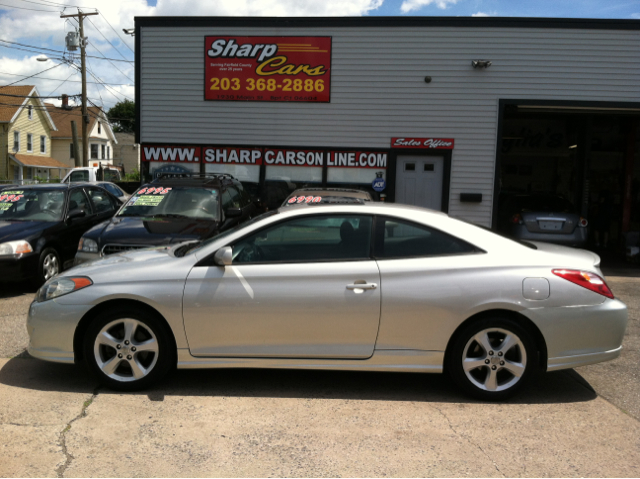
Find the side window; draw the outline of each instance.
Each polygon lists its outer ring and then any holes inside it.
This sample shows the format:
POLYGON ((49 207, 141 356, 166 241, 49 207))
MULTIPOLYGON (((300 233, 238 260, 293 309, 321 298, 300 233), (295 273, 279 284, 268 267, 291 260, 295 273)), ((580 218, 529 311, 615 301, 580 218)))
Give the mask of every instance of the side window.
POLYGON ((251 199, 250 195, 240 182, 234 182, 235 187, 238 189, 240 195, 241 207, 243 208, 247 206, 251 203, 251 199))
POLYGON ((77 188, 72 190, 69 196, 69 206, 68 211, 71 211, 75 209, 81 209, 85 211, 87 215, 91 214, 91 208, 89 204, 88 200, 84 192, 81 188, 77 188))
POLYGON ((89 188, 88 190, 89 196, 94 207, 94 211, 99 214, 102 213, 109 212, 114 210, 114 206, 111 201, 106 191, 98 188, 89 188))
POLYGON ((376 239, 376 258, 380 259, 391 258, 403 258, 471 253, 477 251, 474 246, 462 240, 432 228, 422 225, 393 218, 380 218, 376 239))
POLYGON ((69 178, 70 183, 71 182, 78 182, 89 181, 89 172, 86 170, 79 170, 81 171, 76 171, 72 172, 69 178))
POLYGON ((223 192, 222 197, 222 208, 226 211, 227 209, 232 207, 237 208, 242 208, 241 201, 241 197, 239 191, 234 187, 230 186, 223 192))
POLYGON ((106 189, 112 194, 117 197, 119 197, 123 195, 122 191, 119 188, 112 184, 106 183, 108 184, 101 185, 106 189))
POLYGON ((223 191, 221 198, 222 204, 222 209, 226 211, 228 208, 232 207, 232 199, 230 191, 228 189, 223 191))
POLYGON ((325 215, 323 216, 308 216, 285 221, 264 229, 240 240, 233 247, 233 264, 252 263, 281 263, 368 260, 370 256, 371 233, 372 217, 367 215, 325 215))

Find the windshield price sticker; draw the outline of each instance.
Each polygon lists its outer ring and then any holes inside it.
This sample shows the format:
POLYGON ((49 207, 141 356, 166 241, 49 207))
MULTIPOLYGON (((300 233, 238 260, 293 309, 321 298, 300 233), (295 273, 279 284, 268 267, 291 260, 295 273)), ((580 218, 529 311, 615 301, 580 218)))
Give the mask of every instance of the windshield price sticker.
POLYGON ((133 206, 158 206, 162 202, 165 197, 161 196, 143 195, 145 196, 137 196, 132 198, 130 205, 133 206))
POLYGON ((296 37, 224 36, 205 36, 205 100, 246 101, 303 102, 330 102, 331 60, 331 37, 296 37))
POLYGON ((16 202, 20 200, 20 199, 24 197, 24 194, 18 194, 23 192, 7 192, 4 194, 0 195, 0 202, 8 203, 11 202, 16 202), (10 193, 12 194, 7 194, 10 193))
POLYGON ((305 204, 313 203, 317 203, 321 202, 322 198, 323 197, 317 196, 318 197, 308 196, 302 196, 296 197, 294 196, 288 200, 288 204, 296 204, 307 203, 305 204))
POLYGON ((166 188, 160 187, 147 187, 149 188, 144 188, 140 190, 135 194, 138 195, 152 195, 150 194, 157 195, 155 194, 164 195, 166 194, 173 189, 170 187, 166 188))
POLYGON ((10 203, 0 203, 0 211, 4 211, 10 209, 12 206, 12 204, 10 203))

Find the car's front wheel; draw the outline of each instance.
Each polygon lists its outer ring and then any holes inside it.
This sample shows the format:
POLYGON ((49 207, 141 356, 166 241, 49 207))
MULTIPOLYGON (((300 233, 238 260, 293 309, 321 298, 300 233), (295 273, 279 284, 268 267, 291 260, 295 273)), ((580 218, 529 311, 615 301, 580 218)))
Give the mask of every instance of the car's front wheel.
POLYGON ((469 325, 458 334, 452 344, 447 359, 447 370, 456 384, 468 394, 482 400, 504 400, 511 396, 529 380, 536 367, 536 350, 531 335, 515 321, 505 318, 486 318, 469 325))
POLYGON ((175 364, 175 350, 170 339, 170 332, 164 323, 153 315, 141 310, 117 310, 104 313, 95 318, 88 328, 84 339, 84 356, 90 369, 101 382, 112 389, 130 391, 146 388, 166 374, 175 364))

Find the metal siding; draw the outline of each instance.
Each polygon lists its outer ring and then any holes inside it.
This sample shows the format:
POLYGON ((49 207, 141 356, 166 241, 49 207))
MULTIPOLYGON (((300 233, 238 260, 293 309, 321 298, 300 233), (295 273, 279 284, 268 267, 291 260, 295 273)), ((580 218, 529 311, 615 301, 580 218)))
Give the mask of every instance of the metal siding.
POLYGON ((489 226, 491 222, 499 99, 640 102, 640 32, 631 30, 590 30, 545 28, 393 27, 258 28, 152 27, 142 26, 140 30, 140 142, 154 142, 335 147, 389 148, 390 137, 435 137, 456 138, 452 159, 449 213, 489 226), (333 36, 331 103, 319 104, 300 103, 204 102, 204 35, 333 36), (483 193, 483 202, 478 204, 459 203, 460 192, 483 193), (485 70, 474 70, 470 64, 473 59, 490 59, 493 65, 485 70), (434 77, 430 85, 423 82, 425 75, 434 77))

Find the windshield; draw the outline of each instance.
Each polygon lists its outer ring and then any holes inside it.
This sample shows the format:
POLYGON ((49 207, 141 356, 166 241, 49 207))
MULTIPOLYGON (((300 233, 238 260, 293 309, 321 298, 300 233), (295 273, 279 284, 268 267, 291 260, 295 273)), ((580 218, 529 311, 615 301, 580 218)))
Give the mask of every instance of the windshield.
POLYGON ((192 245, 188 245, 193 249, 182 250, 182 255, 188 254, 192 254, 205 247, 213 242, 232 234, 239 230, 239 229, 247 227, 255 223, 278 213, 278 210, 271 210, 255 217, 249 221, 239 224, 234 227, 224 231, 199 243, 193 243, 192 245))
POLYGON ((156 217, 166 217, 198 219, 216 221, 220 221, 220 207, 218 191, 201 188, 150 186, 142 188, 135 192, 117 216, 156 217))
POLYGON ((4 221, 11 220, 34 221, 60 221, 62 217, 65 195, 64 191, 58 190, 34 189, 19 189, 17 188, 0 192, 0 220, 4 221))

